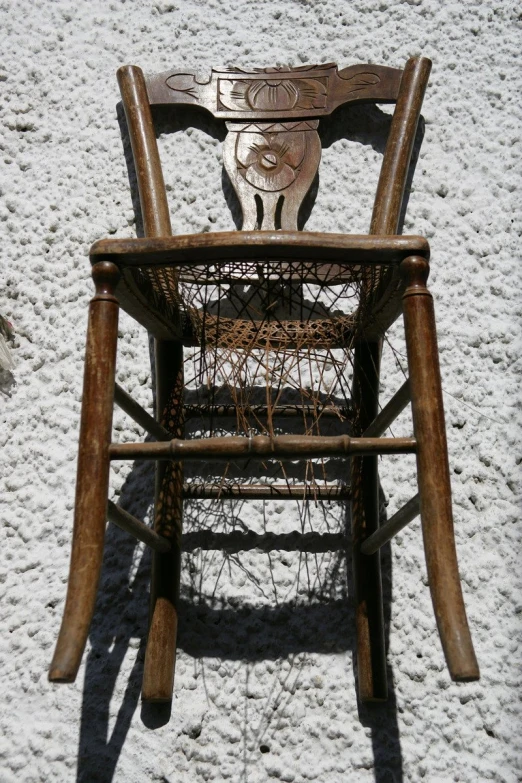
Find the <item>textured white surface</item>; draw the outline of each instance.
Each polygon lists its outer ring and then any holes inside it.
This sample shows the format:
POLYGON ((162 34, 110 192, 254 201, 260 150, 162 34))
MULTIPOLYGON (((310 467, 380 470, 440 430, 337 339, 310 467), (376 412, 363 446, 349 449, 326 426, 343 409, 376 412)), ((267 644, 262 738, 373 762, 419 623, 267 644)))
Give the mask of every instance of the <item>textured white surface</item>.
MULTIPOLYGON (((15 324, 14 377, 2 376, 0 619, 0 780, 13 781, 267 781, 507 781, 521 780, 521 714, 520 455, 520 193, 520 23, 515 2, 368 1, 184 1, 3 1, 1 76, 0 312, 15 324), (433 247, 432 289, 436 299, 460 563, 465 597, 483 679, 477 684, 451 685, 444 664, 427 589, 418 521, 397 538, 385 564, 390 592, 389 655, 392 697, 388 706, 358 711, 352 666, 353 626, 344 561, 337 555, 196 553, 184 557, 183 614, 172 716, 140 709, 139 693, 146 622, 149 557, 122 533, 109 529, 100 598, 85 661, 75 686, 49 686, 45 675, 60 622, 68 567, 86 310, 91 288, 86 250, 95 239, 108 235, 133 236, 134 220, 115 107, 119 98, 114 73, 120 63, 137 63, 150 73, 177 66, 208 72, 211 65, 338 62, 341 66, 368 61, 399 66, 417 52, 433 58, 434 66, 424 110, 426 129, 404 230, 427 235, 433 247)), ((220 142, 198 129, 162 140, 175 232, 226 229, 235 226, 222 192, 220 142)), ((366 230, 380 154, 345 113, 347 140, 337 140, 324 150, 319 194, 307 227, 322 230, 366 230)), ((287 505, 254 503, 233 509, 233 521, 255 530, 339 529, 339 514, 311 509, 309 518, 287 505)), ((151 405, 147 336, 126 317, 122 318, 118 379, 145 404, 151 405)), ((382 469, 389 514, 412 493, 411 468, 388 458, 382 469)), ((133 473, 134 512, 145 514, 150 502, 150 472, 133 473)), ((390 352, 383 384, 383 400, 397 385, 401 376, 390 352)), ((187 510, 187 529, 213 522, 201 504, 187 510)), ((136 439, 138 429, 118 412, 114 421, 120 439, 136 439)), ((112 494, 119 493, 127 473, 122 467, 112 476, 112 494)), ((404 352, 399 325, 392 344, 404 352)))

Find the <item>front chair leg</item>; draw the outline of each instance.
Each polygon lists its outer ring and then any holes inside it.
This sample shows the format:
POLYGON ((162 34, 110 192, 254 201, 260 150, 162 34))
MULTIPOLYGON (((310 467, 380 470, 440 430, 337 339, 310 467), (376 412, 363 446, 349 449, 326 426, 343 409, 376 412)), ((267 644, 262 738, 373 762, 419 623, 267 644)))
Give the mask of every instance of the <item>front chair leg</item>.
POLYGON ((61 628, 48 678, 54 682, 71 682, 75 680, 85 646, 94 609, 102 561, 105 530, 106 526, 109 479, 109 447, 111 438, 119 305, 114 293, 120 274, 117 266, 109 262, 99 262, 93 266, 92 273, 96 291, 90 305, 87 338, 77 475, 74 529, 66 603, 61 628))
POLYGON ((454 536, 449 469, 433 301, 426 285, 429 272, 429 263, 423 257, 409 257, 401 263, 401 272, 406 284, 403 300, 404 318, 409 370, 414 433, 417 440, 417 467, 421 517, 429 585, 440 637, 451 677, 456 681, 471 681, 479 678, 479 672, 466 616, 459 575, 454 536))
MULTIPOLYGON (((150 620, 143 675, 142 700, 150 702, 168 702, 172 699, 175 665, 181 559, 181 553, 183 468, 182 463, 158 461, 156 469, 155 517, 155 531, 171 541, 172 547, 168 553, 153 552, 150 605, 150 620)), ((163 423, 173 437, 183 437, 184 431, 183 414, 183 348, 180 343, 158 340, 155 344, 156 382, 156 409, 159 420, 167 410, 163 423)))

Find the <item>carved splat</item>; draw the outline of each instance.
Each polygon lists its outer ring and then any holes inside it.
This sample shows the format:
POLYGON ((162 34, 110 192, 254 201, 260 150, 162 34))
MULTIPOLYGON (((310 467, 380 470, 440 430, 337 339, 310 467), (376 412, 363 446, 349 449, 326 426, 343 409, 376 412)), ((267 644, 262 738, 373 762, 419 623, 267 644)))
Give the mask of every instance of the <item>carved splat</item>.
POLYGON ((348 102, 394 102, 397 98, 402 72, 398 69, 372 65, 355 65, 339 71, 334 63, 291 68, 287 66, 250 70, 238 68, 213 69, 208 80, 202 80, 192 73, 165 72, 152 77, 146 81, 149 101, 152 105, 179 104, 199 106, 209 111, 217 118, 227 120, 228 135, 224 144, 224 164, 242 206, 244 231, 257 228, 295 230, 299 208, 315 177, 321 156, 321 147, 317 131, 319 118, 330 114, 337 107, 348 102))
POLYGON ((244 230, 281 228, 287 230, 297 230, 297 219, 299 208, 314 179, 321 158, 321 146, 317 131, 317 121, 290 123, 253 123, 247 124, 227 123, 229 131, 224 144, 224 164, 241 204, 244 230))

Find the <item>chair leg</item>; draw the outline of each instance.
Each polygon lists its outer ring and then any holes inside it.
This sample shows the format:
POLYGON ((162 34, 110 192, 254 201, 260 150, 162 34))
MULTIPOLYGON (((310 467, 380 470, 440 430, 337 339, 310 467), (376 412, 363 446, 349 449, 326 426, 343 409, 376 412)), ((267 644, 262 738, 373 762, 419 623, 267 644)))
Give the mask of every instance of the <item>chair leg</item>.
POLYGON ((433 301, 426 285, 429 269, 428 261, 420 257, 410 257, 401 263, 401 272, 406 284, 403 300, 403 307, 409 369, 414 433, 417 440, 417 464, 422 526, 429 584, 440 637, 451 677, 456 681, 471 681, 479 678, 479 672, 466 616, 458 569, 453 526, 450 479, 433 301))
MULTIPOLYGON (((145 659, 142 690, 142 700, 150 702, 169 702, 172 698, 175 666, 181 557, 182 497, 183 476, 182 463, 167 463, 159 461, 156 468, 155 530, 172 541, 172 550, 165 554, 154 552, 151 579, 150 622, 145 659)), ((162 423, 174 437, 183 437, 183 349, 180 343, 165 341, 156 341, 155 348, 156 372, 156 400, 157 418, 161 419, 168 403, 174 401, 174 410, 170 411, 162 423)))
MULTIPOLYGON (((351 458, 353 565, 355 588, 355 608, 357 639, 357 662, 359 697, 364 702, 385 700, 387 696, 386 658, 380 556, 379 551, 369 556, 360 552, 361 543, 379 527, 379 496, 378 457, 371 456, 362 458, 351 458)), ((359 413, 358 434, 366 429, 378 413, 378 397, 381 342, 357 344, 354 357, 353 400, 359 413)))
POLYGON ((81 660, 94 610, 102 560, 106 523, 110 464, 108 451, 111 438, 119 306, 113 293, 119 277, 118 267, 109 262, 100 262, 94 266, 92 271, 96 292, 90 304, 87 338, 77 475, 74 529, 66 603, 61 628, 48 678, 54 682, 71 682, 75 679, 81 660))

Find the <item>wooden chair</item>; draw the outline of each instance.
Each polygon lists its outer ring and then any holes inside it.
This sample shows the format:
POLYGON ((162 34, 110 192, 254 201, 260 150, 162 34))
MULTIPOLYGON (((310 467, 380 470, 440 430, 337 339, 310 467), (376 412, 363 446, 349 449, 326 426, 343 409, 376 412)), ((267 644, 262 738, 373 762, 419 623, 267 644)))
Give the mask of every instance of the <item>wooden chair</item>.
POLYGON ((214 70, 206 83, 190 73, 165 72, 147 79, 135 65, 119 68, 118 76, 134 158, 145 238, 96 241, 90 252, 95 290, 89 313, 71 566, 64 616, 49 677, 54 682, 73 682, 79 667, 95 605, 107 518, 153 548, 150 627, 144 667, 143 698, 154 702, 172 699, 177 623, 183 497, 344 499, 348 489, 317 480, 317 459, 351 458, 351 497, 359 691, 362 700, 381 700, 387 695, 379 548, 420 512, 430 589, 443 649, 452 680, 471 681, 479 676, 463 603, 454 540, 449 472, 433 305, 427 286, 429 246, 422 237, 397 235, 410 159, 431 62, 425 58, 412 58, 403 69, 358 64, 339 71, 334 64, 248 71, 237 68, 214 70), (346 103, 395 103, 368 236, 297 231, 298 211, 316 175, 321 155, 318 121, 346 103), (151 106, 201 106, 227 125, 223 162, 243 209, 243 231, 173 236, 152 116, 151 106), (115 384, 118 312, 120 305, 155 337, 156 420, 115 384), (314 461, 301 486, 288 478, 281 484, 242 484, 239 480, 183 483, 184 460, 314 461), (110 462, 123 459, 157 460, 155 523, 153 530, 108 500, 110 462), (379 527, 378 454, 416 453, 419 494, 386 523, 379 527), (351 401, 340 405, 330 392, 297 382, 297 404, 281 404, 281 392, 302 360, 327 355, 333 364, 344 357, 337 380, 345 381, 348 354, 353 364, 351 401), (410 378, 380 411, 378 403, 379 369, 383 335, 403 311, 410 378), (184 346, 200 345, 205 367, 229 368, 228 403, 211 390, 201 405, 184 403, 184 346), (153 436, 156 442, 118 444, 110 442, 114 401, 153 436), (186 418, 207 415, 215 422, 232 413, 237 419, 236 435, 219 436, 219 425, 211 425, 210 437, 183 438, 186 418), (380 437, 411 400, 414 438, 380 437), (249 361, 266 374, 265 403, 254 402, 250 369, 249 361), (297 413, 305 423, 304 434, 281 434, 275 422, 297 413), (351 434, 321 434, 320 425, 332 418, 339 424, 351 419, 351 434), (272 355, 279 355, 279 381, 275 383, 272 355))

